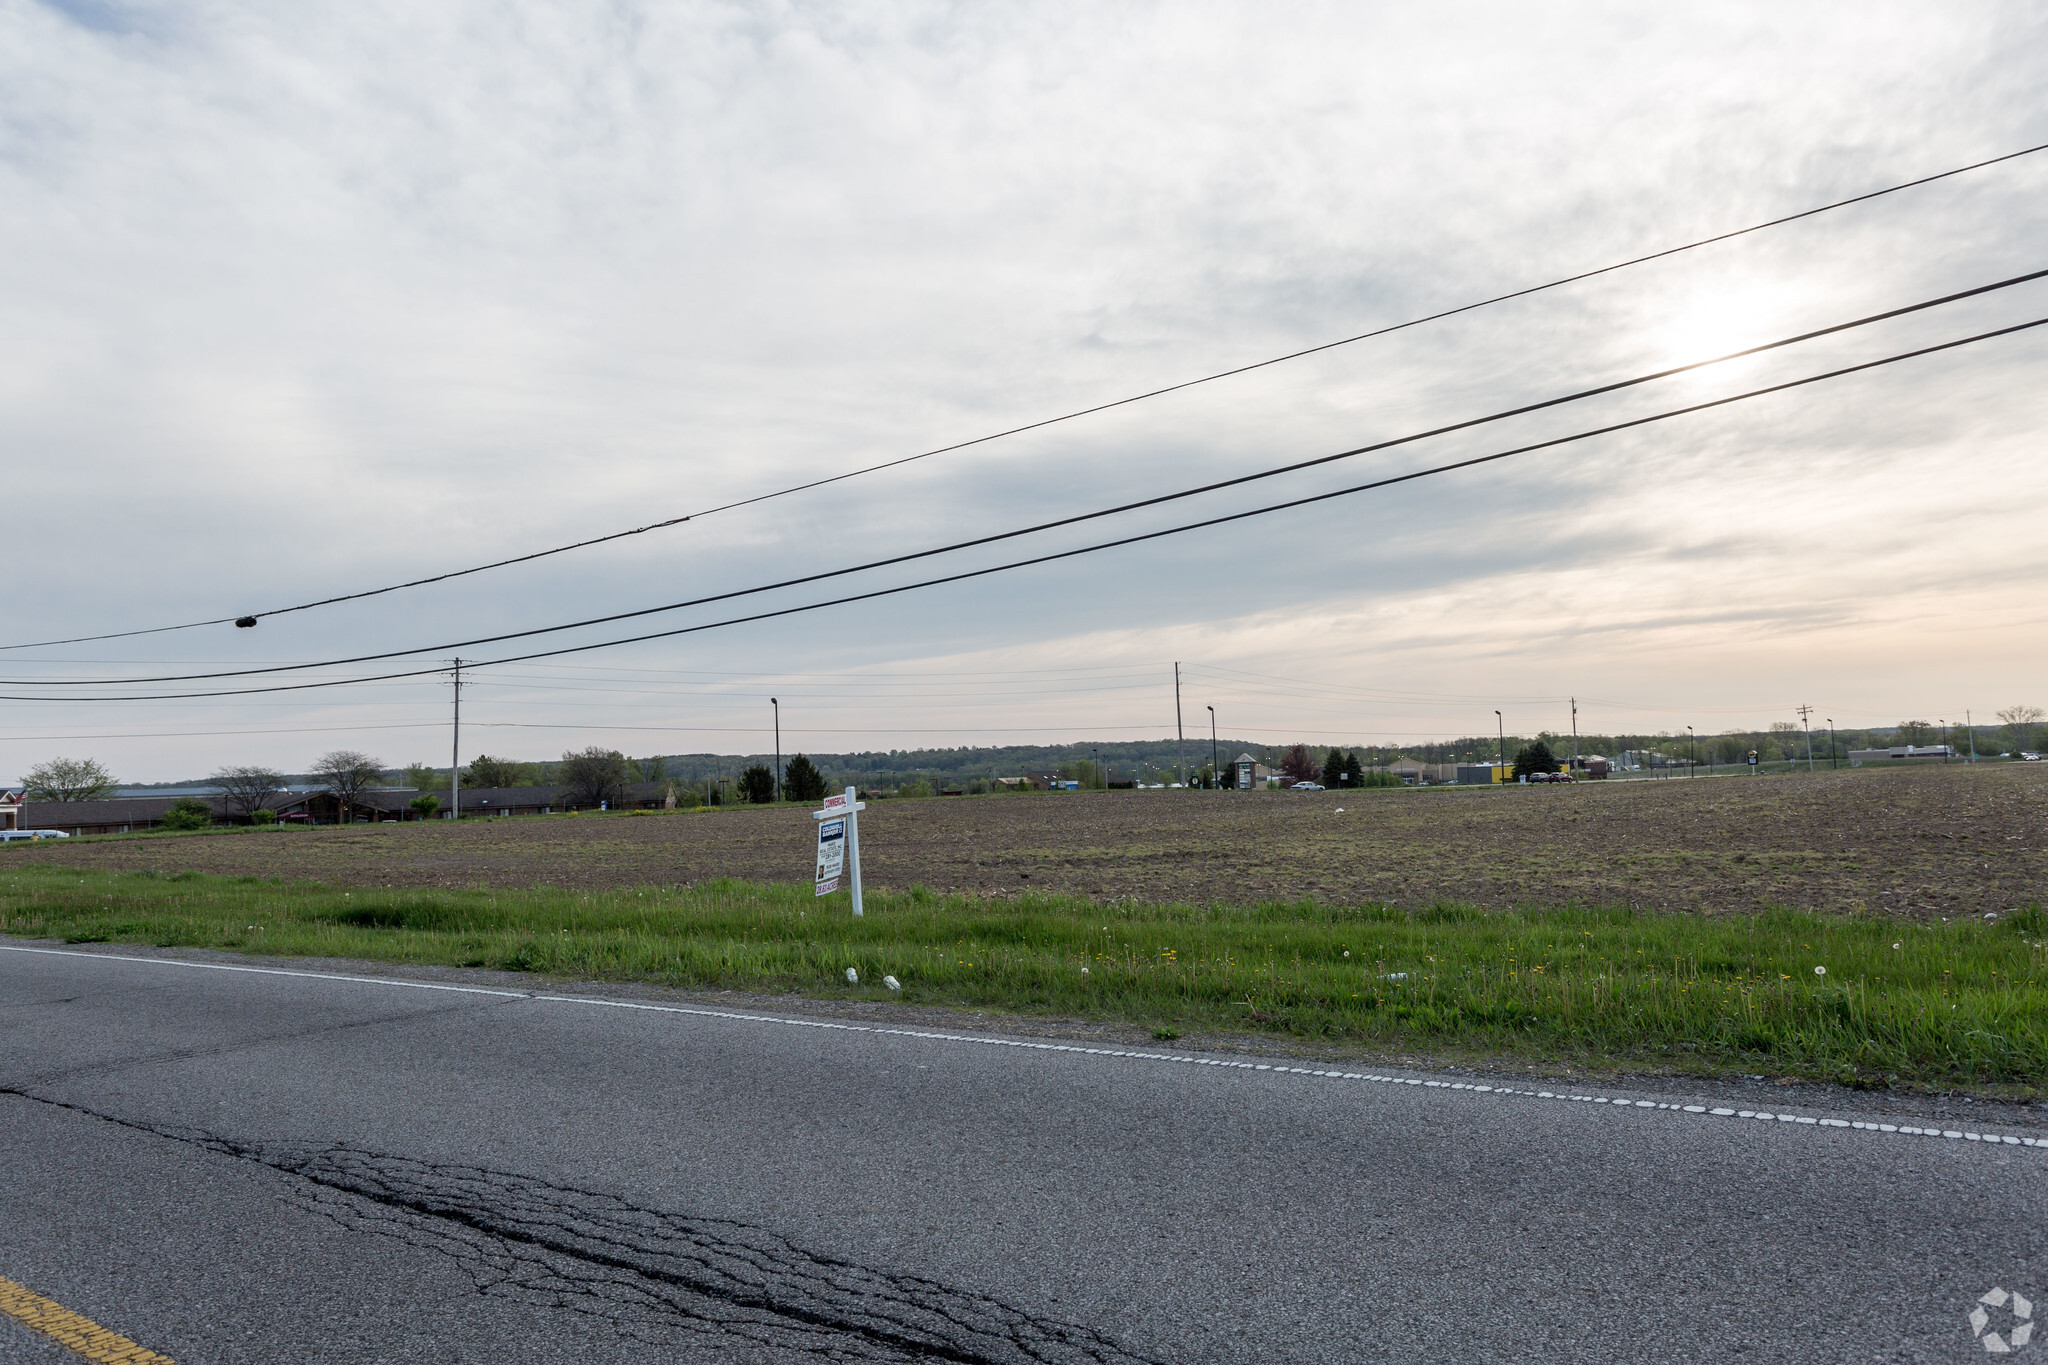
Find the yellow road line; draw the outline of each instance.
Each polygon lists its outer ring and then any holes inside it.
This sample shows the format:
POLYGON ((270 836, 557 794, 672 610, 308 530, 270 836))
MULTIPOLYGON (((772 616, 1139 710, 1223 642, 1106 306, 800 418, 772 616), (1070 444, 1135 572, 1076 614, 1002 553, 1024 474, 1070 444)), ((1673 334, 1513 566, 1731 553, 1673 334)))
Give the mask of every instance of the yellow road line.
POLYGON ((85 1359, 115 1365, 175 1365, 171 1358, 143 1348, 134 1342, 13 1281, 0 1276, 0 1310, 49 1337, 85 1359))

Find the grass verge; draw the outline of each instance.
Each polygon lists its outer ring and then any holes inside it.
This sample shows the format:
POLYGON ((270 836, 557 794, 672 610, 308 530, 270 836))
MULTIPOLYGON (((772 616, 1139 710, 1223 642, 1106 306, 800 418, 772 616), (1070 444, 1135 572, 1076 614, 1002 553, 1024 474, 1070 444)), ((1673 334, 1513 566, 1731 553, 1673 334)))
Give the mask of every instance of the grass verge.
POLYGON ((114 873, 38 867, 0 872, 0 935, 506 969, 674 986, 867 998, 1125 1021, 1165 1038, 1196 1031, 1258 1032, 1372 1048, 1688 1071, 1765 1073, 1864 1085, 1961 1086, 2037 1096, 2048 1073, 2048 928, 2039 905, 1985 920, 1932 925, 1794 912, 1712 917, 1575 908, 1498 914, 1448 904, 1423 911, 1278 903, 1252 907, 1093 901, 1059 896, 998 901, 912 892, 870 895, 866 917, 853 920, 842 896, 814 900, 807 887, 729 882, 616 891, 358 889, 193 874, 114 873))

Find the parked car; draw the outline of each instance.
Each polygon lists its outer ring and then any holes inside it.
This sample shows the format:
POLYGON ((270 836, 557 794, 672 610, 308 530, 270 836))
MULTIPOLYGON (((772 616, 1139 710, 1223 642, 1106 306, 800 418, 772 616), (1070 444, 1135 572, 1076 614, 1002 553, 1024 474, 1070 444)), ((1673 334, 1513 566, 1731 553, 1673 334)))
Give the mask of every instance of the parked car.
POLYGON ((16 830, 0 830, 0 842, 27 841, 37 841, 45 839, 64 839, 70 837, 68 833, 56 830, 16 830))
POLYGON ((1313 782, 1296 782, 1287 790, 1296 791, 1311 791, 1318 792, 1326 790, 1321 784, 1313 782))

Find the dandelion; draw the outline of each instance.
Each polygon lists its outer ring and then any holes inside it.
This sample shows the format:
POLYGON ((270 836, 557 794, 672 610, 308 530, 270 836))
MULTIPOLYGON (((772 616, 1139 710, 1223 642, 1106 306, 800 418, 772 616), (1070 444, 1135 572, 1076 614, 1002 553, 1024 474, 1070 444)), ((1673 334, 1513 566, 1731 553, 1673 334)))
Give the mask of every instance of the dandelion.
POLYGON ((1894 950, 1898 950, 1902 948, 1902 942, 1895 942, 1892 946, 1894 950))
POLYGON ((1821 965, 1816 965, 1813 972, 1818 976, 1824 976, 1826 973, 1826 968, 1821 965))

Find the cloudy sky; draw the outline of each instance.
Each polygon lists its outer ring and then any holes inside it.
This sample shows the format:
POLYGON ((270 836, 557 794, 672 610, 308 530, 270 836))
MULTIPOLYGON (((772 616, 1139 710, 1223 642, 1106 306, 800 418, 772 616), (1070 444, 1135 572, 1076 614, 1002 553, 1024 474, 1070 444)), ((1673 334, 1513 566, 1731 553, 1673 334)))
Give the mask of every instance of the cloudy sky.
MULTIPOLYGON (((2048 142, 2048 14, 2036 5, 1481 6, 796 4, 313 6, 0 0, 0 506, 5 508, 8 645, 274 610, 640 525, 959 442, 2048 142)), ((867 603, 480 671, 465 692, 465 746, 538 759, 593 742, 641 753, 765 749, 769 694, 782 698, 785 745, 823 751, 1159 735, 1173 727, 1172 661, 1187 661, 1187 710, 1249 740, 1381 741, 1567 724, 1573 694, 1589 730, 1760 727, 1805 702, 1851 726, 2048 702, 2047 328, 1510 460, 1210 530, 867 603)), ((1385 440, 2048 267, 2048 151, 1754 235, 1223 381, 529 565, 262 622, 1 652, 9 697, 152 694, 202 685, 76 689, 54 680, 208 672, 428 647, 757 586, 1385 440)), ((1163 528, 1575 432, 2048 316, 2045 281, 1531 416, 943 559, 462 654, 485 659, 727 619, 1163 528)), ((436 677, 214 700, 0 701, 0 780, 52 755, 95 755, 132 781, 259 761, 295 770, 333 746, 445 763, 448 684, 436 677)), ((288 682, 432 667, 456 649, 387 664, 317 668, 288 682)))

